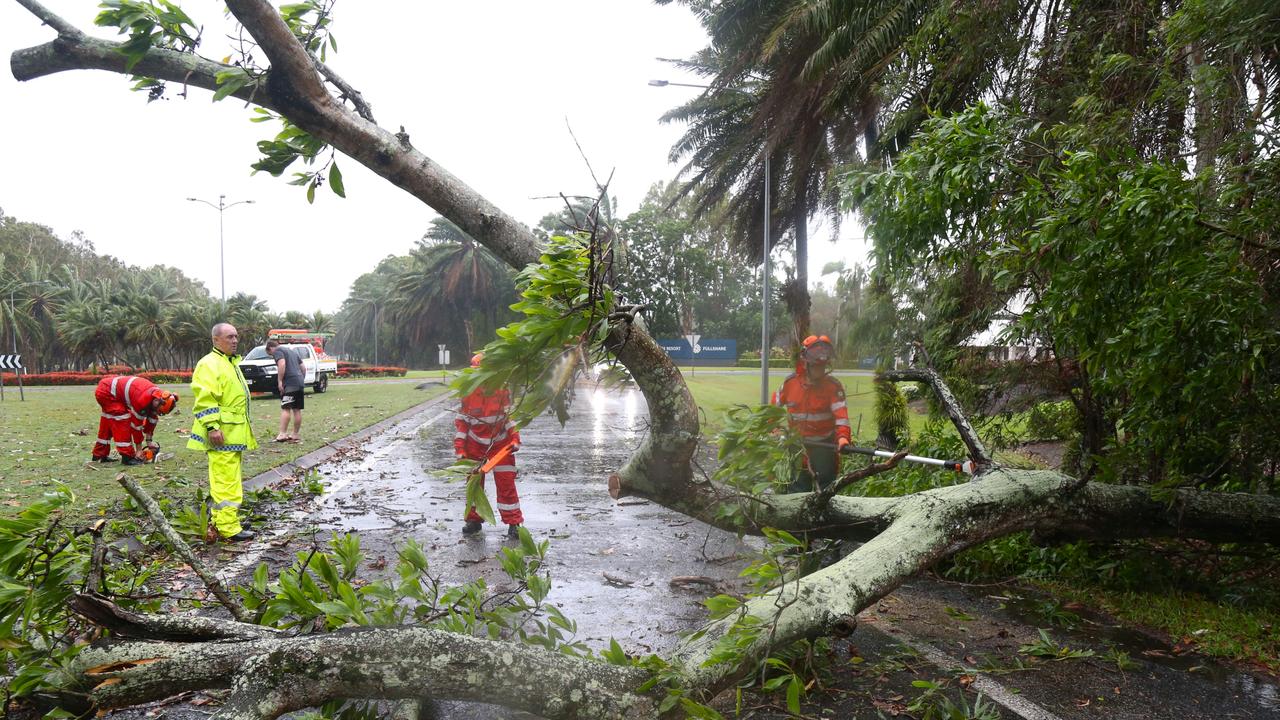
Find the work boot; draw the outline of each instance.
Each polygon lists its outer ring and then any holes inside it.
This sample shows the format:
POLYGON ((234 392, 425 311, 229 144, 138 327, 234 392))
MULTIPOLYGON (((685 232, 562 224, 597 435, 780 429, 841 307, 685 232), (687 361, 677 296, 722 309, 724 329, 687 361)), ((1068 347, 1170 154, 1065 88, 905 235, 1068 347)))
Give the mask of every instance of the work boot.
POLYGON ((253 540, 257 535, 254 531, 247 529, 243 529, 239 532, 225 539, 232 542, 240 542, 253 540))
POLYGON ((519 540, 519 532, 521 525, 517 524, 508 525, 507 534, 507 538, 511 540, 519 540))
POLYGON ((127 466, 132 466, 145 464, 143 460, 132 456, 124 456, 122 459, 122 465, 127 466))
POLYGON ((474 535, 480 532, 482 528, 482 523, 478 521, 473 521, 469 520, 465 522, 461 533, 465 536, 469 536, 474 535))
POLYGON ((117 458, 112 457, 108 456, 96 457, 96 456, 91 458, 92 462, 104 463, 108 463, 117 462, 117 458))

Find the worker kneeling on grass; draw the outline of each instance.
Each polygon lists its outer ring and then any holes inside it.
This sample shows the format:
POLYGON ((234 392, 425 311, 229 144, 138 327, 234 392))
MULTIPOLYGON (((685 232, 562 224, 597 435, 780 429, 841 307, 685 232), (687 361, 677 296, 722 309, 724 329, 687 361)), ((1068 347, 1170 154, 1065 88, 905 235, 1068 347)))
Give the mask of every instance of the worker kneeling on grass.
POLYGON ((97 438, 91 457, 92 461, 104 463, 116 461, 110 456, 112 446, 116 449, 124 465, 138 465, 146 462, 138 456, 140 451, 153 460, 158 446, 152 439, 159 415, 171 413, 178 403, 178 396, 141 377, 122 375, 106 375, 97 385, 94 397, 102 410, 97 438))
MULTIPOLYGON (((517 538, 523 520, 516 484, 517 473, 515 455, 520 445, 519 430, 509 416, 511 401, 510 393, 505 387, 489 393, 480 386, 461 400, 461 407, 455 420, 454 448, 457 457, 482 462, 480 472, 483 483, 483 465, 493 461, 492 470, 497 496, 497 506, 502 521, 508 525, 508 537, 517 538)), ((472 505, 468 510, 465 524, 462 531, 464 535, 473 535, 481 531, 483 519, 472 505)), ((479 367, 484 354, 478 353, 471 359, 471 368, 479 367)))

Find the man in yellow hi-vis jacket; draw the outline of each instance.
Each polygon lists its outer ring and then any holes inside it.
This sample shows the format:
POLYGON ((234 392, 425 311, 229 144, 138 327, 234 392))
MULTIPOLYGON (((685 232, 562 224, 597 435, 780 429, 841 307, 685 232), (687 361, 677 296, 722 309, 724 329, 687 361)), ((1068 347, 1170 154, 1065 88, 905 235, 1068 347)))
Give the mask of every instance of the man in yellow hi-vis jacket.
POLYGON ((252 540, 256 533, 240 526, 238 509, 243 499, 241 464, 243 452, 258 447, 249 424, 249 389, 238 365, 240 357, 235 354, 238 344, 238 332, 229 323, 219 323, 212 328, 213 350, 198 362, 192 374, 191 387, 194 396, 193 419, 188 448, 205 451, 207 456, 211 500, 213 504, 212 520, 221 537, 234 541, 252 540))

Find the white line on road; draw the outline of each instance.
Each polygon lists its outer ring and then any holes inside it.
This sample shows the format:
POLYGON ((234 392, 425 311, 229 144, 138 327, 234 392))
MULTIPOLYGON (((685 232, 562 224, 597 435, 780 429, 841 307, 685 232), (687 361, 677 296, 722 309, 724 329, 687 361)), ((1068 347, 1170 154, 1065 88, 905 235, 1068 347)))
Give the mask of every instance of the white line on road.
MULTIPOLYGON (((1025 720, 1062 720, 1059 716, 1017 694, 987 675, 976 673, 971 687, 1025 720)), ((935 665, 942 669, 969 669, 965 664, 930 645, 897 628, 890 627, 886 624, 868 623, 867 625, 893 638, 899 642, 919 652, 935 665)))

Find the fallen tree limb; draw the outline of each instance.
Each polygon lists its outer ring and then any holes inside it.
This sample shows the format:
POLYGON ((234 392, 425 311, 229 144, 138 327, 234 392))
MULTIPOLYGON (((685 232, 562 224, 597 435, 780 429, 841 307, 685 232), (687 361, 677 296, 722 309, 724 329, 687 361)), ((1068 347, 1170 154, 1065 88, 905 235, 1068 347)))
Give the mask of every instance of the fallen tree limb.
POLYGON ((252 618, 244 608, 230 593, 218 577, 191 549, 181 538, 164 517, 163 512, 151 497, 133 480, 122 472, 116 479, 138 503, 145 511, 157 529, 171 546, 192 568, 223 606, 239 621, 247 622, 252 618))

